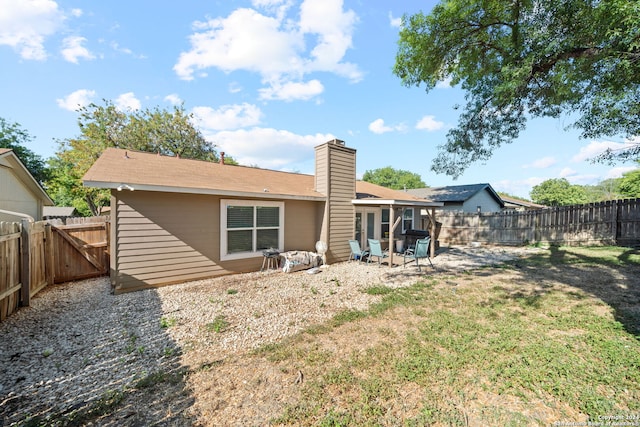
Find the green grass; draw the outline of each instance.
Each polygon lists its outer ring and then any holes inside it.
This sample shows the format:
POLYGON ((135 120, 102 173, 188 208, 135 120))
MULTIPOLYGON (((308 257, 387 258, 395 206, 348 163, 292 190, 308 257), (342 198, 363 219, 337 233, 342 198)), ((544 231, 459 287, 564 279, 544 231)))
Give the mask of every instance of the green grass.
POLYGON ((221 315, 219 315, 211 322, 206 325, 206 329, 209 331, 212 331, 217 333, 221 333, 225 331, 229 326, 229 322, 227 321, 225 316, 221 315))
POLYGON ((592 248, 558 247, 517 262, 518 268, 495 268, 483 279, 467 274, 454 291, 450 284, 456 277, 443 277, 395 290, 382 286, 372 286, 364 292, 382 296, 382 300, 365 311, 348 310, 292 339, 260 349, 260 353, 274 362, 298 366, 307 374, 298 402, 287 407, 274 422, 286 425, 346 426, 351 425, 545 425, 557 421, 577 421, 575 413, 594 422, 606 416, 637 416, 640 412, 640 340, 614 314, 616 310, 592 294, 555 278, 566 269, 571 273, 577 265, 601 269, 640 268, 640 256, 637 251, 614 247, 592 248), (363 342, 371 342, 367 348, 352 351, 349 357, 337 357, 317 343, 321 334, 358 334, 358 322, 384 320, 385 330, 412 322, 401 334, 384 333, 363 342), (559 417, 551 421, 529 404, 534 401, 559 417), (554 286, 540 286, 553 280, 554 286))

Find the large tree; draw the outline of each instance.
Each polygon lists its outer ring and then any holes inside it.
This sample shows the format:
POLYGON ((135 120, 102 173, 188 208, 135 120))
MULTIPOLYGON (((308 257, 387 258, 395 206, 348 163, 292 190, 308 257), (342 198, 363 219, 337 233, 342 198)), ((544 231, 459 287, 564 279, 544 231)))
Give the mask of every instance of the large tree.
POLYGON ((8 148, 12 150, 29 171, 36 181, 42 184, 49 178, 49 171, 45 160, 41 157, 26 147, 33 139, 30 134, 17 123, 11 123, 0 117, 0 148, 8 148))
POLYGON ((625 173, 620 180, 619 188, 621 194, 627 197, 636 198, 640 198, 640 168, 632 171, 625 173))
POLYGON ((542 182, 541 184, 534 186, 530 194, 532 200, 536 203, 551 206, 562 206, 587 203, 589 201, 587 193, 583 186, 570 184, 568 180, 564 178, 558 179, 550 179, 542 182))
MULTIPOLYGON (((60 141, 56 157, 50 161, 52 167, 53 177, 48 183, 52 197, 59 204, 71 204, 84 214, 98 215, 101 206, 107 205, 109 201, 108 191, 82 187, 81 178, 105 149, 111 147, 158 153, 164 155, 209 161, 218 161, 218 155, 213 145, 209 143, 192 123, 192 116, 184 111, 183 106, 174 107, 172 111, 157 108, 124 112, 108 101, 103 105, 92 104, 79 110, 79 120, 80 136, 60 141)), ((236 163, 230 156, 224 160, 228 163, 236 163)))
POLYGON ((426 187, 426 185, 418 174, 408 171, 395 169, 389 166, 373 170, 367 170, 363 175, 363 181, 370 182, 385 187, 398 190, 420 188, 426 187))
MULTIPOLYGON (((394 72, 406 86, 425 86, 428 92, 439 82, 450 80, 452 85, 459 85, 466 93, 466 103, 459 117, 458 124, 448 132, 447 138, 432 166, 433 170, 457 177, 473 162, 487 160, 496 148, 517 138, 529 119, 535 117, 559 117, 563 112, 575 119, 573 124, 585 138, 611 136, 632 138, 640 133, 640 2, 627 0, 443 0, 428 14, 404 15, 394 72)), ((609 155, 624 158, 637 158, 640 153, 640 143, 630 149, 609 155)))

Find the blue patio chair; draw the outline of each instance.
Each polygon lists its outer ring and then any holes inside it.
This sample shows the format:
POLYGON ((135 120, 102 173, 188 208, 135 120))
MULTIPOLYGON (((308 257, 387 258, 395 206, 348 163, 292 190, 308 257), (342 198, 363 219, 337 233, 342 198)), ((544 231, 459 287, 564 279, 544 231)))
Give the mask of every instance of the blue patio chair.
POLYGON ((412 248, 406 250, 403 256, 403 266, 406 266, 407 259, 411 260, 415 260, 417 266, 419 271, 422 271, 419 263, 419 259, 426 258, 433 269, 434 267, 430 259, 429 253, 430 245, 430 237, 425 238, 416 240, 415 246, 412 248))
POLYGON ((389 257, 388 251, 383 251, 381 247, 380 241, 375 239, 368 239, 369 247, 369 256, 366 263, 370 263, 373 257, 377 257, 380 266, 384 259, 389 257))
POLYGON ((349 244, 351 249, 351 252, 349 257, 349 261, 354 260, 363 261, 366 256, 368 256, 369 252, 365 250, 361 250, 360 243, 356 240, 349 240, 349 244))

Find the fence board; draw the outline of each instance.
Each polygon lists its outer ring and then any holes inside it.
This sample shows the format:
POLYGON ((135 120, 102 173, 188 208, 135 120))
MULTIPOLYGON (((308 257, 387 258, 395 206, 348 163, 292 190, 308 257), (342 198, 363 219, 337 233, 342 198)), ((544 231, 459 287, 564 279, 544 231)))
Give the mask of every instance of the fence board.
POLYGON ((106 274, 109 266, 108 253, 109 223, 105 222, 109 217, 69 218, 72 224, 67 226, 60 221, 56 222, 60 228, 64 228, 68 238, 73 244, 67 243, 67 253, 56 246, 51 224, 47 221, 31 222, 26 220, 20 223, 14 222, 0 222, 0 322, 13 313, 22 305, 29 305, 30 299, 49 284, 106 274), (78 271, 77 253, 85 253, 85 263, 88 257, 93 260, 99 269, 89 263, 91 271, 78 271), (56 276, 57 266, 66 262, 71 263, 74 267, 63 275, 56 276), (68 254, 72 249, 76 252, 76 258, 68 254))
POLYGON ((438 213, 437 220, 442 224, 438 240, 447 244, 466 244, 476 241, 492 244, 513 245, 536 243, 575 245, 614 245, 631 246, 640 244, 640 199, 626 199, 597 203, 519 212, 480 213, 444 212, 438 213))
POLYGON ((19 254, 20 236, 20 232, 21 228, 19 223, 0 222, 0 322, 18 309, 20 301, 21 284, 20 279, 20 258, 19 254))

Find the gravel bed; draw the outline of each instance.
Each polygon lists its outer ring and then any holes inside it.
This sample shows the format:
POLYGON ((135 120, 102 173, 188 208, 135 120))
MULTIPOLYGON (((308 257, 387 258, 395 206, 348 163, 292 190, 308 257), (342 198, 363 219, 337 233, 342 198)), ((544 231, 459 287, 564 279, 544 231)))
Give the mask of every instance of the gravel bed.
MULTIPOLYGON (((53 422, 71 414, 94 408, 118 392, 134 386, 153 372, 170 372, 217 360, 277 341, 330 318, 344 309, 363 310, 380 298, 363 292, 368 287, 381 285, 393 287, 408 286, 426 275, 470 269, 515 258, 530 248, 444 248, 433 261, 436 271, 426 266, 420 274, 415 266, 390 268, 353 262, 322 266, 316 275, 305 271, 287 274, 277 271, 248 273, 192 282, 115 296, 110 293, 109 279, 105 277, 50 286, 35 296, 30 307, 23 308, 0 324, 0 426, 23 425, 33 419, 53 422)), ((108 418, 101 425, 110 424, 108 418)))

